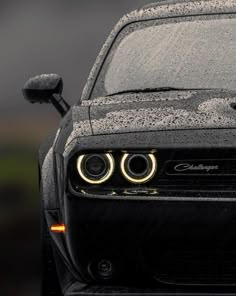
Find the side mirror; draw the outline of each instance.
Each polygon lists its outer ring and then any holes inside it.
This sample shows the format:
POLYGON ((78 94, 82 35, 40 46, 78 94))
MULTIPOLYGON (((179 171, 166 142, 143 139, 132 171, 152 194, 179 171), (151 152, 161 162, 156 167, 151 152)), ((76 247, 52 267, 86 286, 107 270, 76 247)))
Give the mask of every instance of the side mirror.
POLYGON ((67 113, 70 107, 65 100, 61 96, 63 89, 63 83, 62 79, 59 75, 55 74, 44 74, 29 79, 26 83, 23 88, 23 94, 26 100, 32 103, 52 103, 59 113, 63 116, 67 113))

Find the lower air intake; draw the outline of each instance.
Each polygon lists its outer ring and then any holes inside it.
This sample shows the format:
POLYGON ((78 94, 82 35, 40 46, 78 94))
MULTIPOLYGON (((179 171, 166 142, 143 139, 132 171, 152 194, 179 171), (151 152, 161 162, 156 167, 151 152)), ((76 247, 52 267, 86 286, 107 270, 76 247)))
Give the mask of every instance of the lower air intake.
POLYGON ((224 251, 213 252, 209 251, 181 251, 177 252, 169 251, 162 255, 157 262, 153 263, 158 266, 154 273, 155 279, 162 282, 171 284, 188 285, 236 285, 236 251, 224 251))

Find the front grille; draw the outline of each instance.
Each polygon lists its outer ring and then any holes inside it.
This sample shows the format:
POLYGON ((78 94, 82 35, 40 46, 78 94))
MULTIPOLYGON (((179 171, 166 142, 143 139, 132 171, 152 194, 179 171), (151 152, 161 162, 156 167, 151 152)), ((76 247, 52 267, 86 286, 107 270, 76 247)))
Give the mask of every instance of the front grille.
POLYGON ((234 188, 236 184, 236 154, 234 150, 230 149, 184 149, 175 151, 167 150, 162 154, 160 166, 161 166, 156 184, 172 186, 182 186, 188 189, 200 186, 207 189, 212 186, 212 190, 220 186, 226 189, 234 188))
MULTIPOLYGON (((130 183, 122 177, 121 172, 119 168, 123 152, 119 151, 109 151, 113 156, 115 160, 116 166, 115 172, 112 178, 101 186, 90 186, 78 178, 78 173, 76 172, 75 163, 78 155, 71 159, 69 169, 69 181, 74 194, 76 192, 96 195, 129 196, 139 195, 144 196, 191 197, 212 197, 217 198, 222 197, 231 198, 235 198, 236 186, 236 151, 233 149, 193 149, 189 148, 181 149, 159 149, 155 147, 149 150, 135 150, 125 151, 128 153, 148 153, 152 152, 155 156, 157 160, 157 171, 153 179, 146 184, 136 185, 130 183)), ((92 153, 86 150, 87 153, 92 153)))

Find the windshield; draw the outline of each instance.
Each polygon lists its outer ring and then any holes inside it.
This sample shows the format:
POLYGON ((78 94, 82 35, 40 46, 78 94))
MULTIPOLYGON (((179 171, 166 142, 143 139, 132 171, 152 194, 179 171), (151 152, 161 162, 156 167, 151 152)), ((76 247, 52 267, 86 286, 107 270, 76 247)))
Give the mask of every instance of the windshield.
POLYGON ((152 24, 145 22, 133 25, 125 29, 117 39, 106 61, 95 88, 94 95, 107 95, 132 90, 152 89, 157 88, 168 87, 186 89, 206 89, 219 88, 232 90, 236 90, 236 21, 235 16, 220 16, 208 18, 196 18, 167 22, 161 24, 157 22, 152 24))

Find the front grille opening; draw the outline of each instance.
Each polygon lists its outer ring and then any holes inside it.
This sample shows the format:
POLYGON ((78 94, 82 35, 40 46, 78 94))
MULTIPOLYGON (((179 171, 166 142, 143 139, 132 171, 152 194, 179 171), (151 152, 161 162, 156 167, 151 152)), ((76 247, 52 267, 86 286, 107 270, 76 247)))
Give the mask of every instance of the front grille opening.
MULTIPOLYGON (((236 150, 232 148, 212 148, 198 149, 188 148, 176 149, 172 148, 166 149, 159 149, 154 146, 157 165, 156 171, 153 176, 147 183, 139 184, 134 184, 130 182, 123 176, 120 166, 123 154, 120 150, 111 151, 115 162, 115 169, 111 178, 104 184, 91 186, 79 178, 76 168, 76 162, 77 156, 71 159, 68 169, 68 186, 72 194, 98 195, 112 197, 118 197, 131 198, 135 197, 149 199, 165 197, 182 198, 222 198, 235 199, 236 187, 236 150)), ((142 150, 132 151, 126 151, 133 156, 128 163, 127 170, 132 173, 132 176, 139 178, 139 176, 146 173, 150 164, 146 160, 144 156, 148 151, 142 150)), ((91 168, 88 162, 86 168, 94 174, 102 173, 104 168, 99 159, 95 167, 91 168)), ((95 153, 101 153, 99 150, 95 153)), ((235 108, 236 111, 236 104, 234 104, 235 108)))
POLYGON ((236 251, 222 251, 206 250, 198 251, 190 250, 188 251, 178 251, 180 252, 173 251, 164 253, 157 263, 157 270, 154 269, 154 278, 159 281, 172 284, 187 285, 236 285, 236 251))

